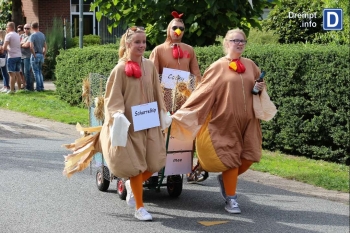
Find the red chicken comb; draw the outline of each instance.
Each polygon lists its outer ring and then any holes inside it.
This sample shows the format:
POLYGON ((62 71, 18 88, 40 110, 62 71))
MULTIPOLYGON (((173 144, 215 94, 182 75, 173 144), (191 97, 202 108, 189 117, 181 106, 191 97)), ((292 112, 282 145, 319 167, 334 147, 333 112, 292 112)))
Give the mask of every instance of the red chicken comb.
POLYGON ((181 18, 183 15, 183 13, 179 14, 175 11, 174 11, 170 14, 175 18, 181 18))

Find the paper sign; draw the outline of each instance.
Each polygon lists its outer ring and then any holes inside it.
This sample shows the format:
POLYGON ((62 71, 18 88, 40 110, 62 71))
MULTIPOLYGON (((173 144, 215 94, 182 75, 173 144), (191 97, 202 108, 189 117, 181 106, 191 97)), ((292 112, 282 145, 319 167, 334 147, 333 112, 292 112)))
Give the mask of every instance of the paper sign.
POLYGON ((182 141, 170 136, 168 147, 168 151, 193 151, 193 141, 182 141))
POLYGON ((165 169, 165 175, 186 174, 191 172, 192 166, 193 141, 181 141, 172 137, 170 137, 168 146, 168 150, 165 169))
POLYGON ((149 103, 135 106, 131 107, 133 122, 134 132, 146 129, 155 127, 160 126, 160 122, 159 117, 157 101, 149 103))
POLYGON ((167 154, 166 164, 164 173, 166 176, 169 175, 186 174, 191 172, 192 166, 192 152, 183 152, 181 153, 177 153, 167 154))
POLYGON ((163 83, 165 88, 172 89, 174 89, 175 88, 177 83, 180 82, 189 82, 190 72, 185 71, 181 70, 167 68, 163 68, 162 79, 162 83, 163 83))

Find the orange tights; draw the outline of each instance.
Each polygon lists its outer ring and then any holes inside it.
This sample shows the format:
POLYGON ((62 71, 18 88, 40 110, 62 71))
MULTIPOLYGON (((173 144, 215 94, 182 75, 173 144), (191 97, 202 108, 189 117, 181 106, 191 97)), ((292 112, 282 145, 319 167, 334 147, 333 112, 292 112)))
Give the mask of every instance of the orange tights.
POLYGON ((150 178, 151 177, 153 173, 149 172, 150 171, 146 171, 144 172, 139 174, 139 175, 132 177, 130 177, 130 183, 132 191, 134 195, 136 205, 136 209, 140 209, 139 208, 144 206, 143 203, 143 182, 150 178))
POLYGON ((250 166, 251 166, 253 162, 248 160, 242 159, 241 160, 241 166, 237 168, 233 168, 222 172, 222 176, 225 190, 227 196, 234 196, 236 192, 236 191, 238 176, 248 170, 250 166))

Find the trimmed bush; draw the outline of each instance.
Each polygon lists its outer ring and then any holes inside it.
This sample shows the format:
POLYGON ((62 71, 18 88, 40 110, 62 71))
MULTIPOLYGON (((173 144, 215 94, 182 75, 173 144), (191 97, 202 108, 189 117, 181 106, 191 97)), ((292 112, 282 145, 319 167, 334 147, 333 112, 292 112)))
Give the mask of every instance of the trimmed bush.
POLYGON ((225 55, 221 46, 209 46, 207 47, 195 47, 194 49, 196 54, 200 69, 202 76, 204 72, 210 65, 212 63, 221 57, 225 55))
MULTIPOLYGON (((95 45, 100 45, 101 43, 101 39, 99 35, 84 35, 83 38, 83 47, 95 45)), ((79 37, 72 37, 73 41, 74 47, 79 47, 79 37)))
POLYGON ((114 44, 108 44, 110 45, 98 46, 94 46, 79 48, 74 48, 67 50, 61 50, 56 60, 57 62, 55 73, 57 80, 55 83, 57 92, 60 98, 61 99, 72 105, 76 105, 83 106, 82 101, 82 82, 84 78, 88 77, 89 73, 97 73, 103 75, 108 76, 118 61, 118 47, 114 44))
POLYGON ((249 46, 244 54, 258 63, 262 69, 266 70, 267 74, 265 79, 269 88, 269 95, 278 108, 278 113, 272 121, 263 123, 264 148, 272 150, 279 150, 291 154, 305 155, 315 159, 320 159, 349 164, 350 152, 350 137, 349 130, 350 108, 350 95, 348 89, 349 67, 349 55, 347 46, 327 46, 305 45, 279 45, 249 46))

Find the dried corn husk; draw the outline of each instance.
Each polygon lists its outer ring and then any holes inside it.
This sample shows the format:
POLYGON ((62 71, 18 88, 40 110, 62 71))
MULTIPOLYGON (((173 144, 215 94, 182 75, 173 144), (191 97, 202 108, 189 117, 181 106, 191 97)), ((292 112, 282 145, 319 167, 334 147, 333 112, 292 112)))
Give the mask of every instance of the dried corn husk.
POLYGON ((83 80, 82 93, 82 98, 84 102, 87 107, 90 107, 91 101, 90 91, 91 92, 90 86, 90 82, 88 77, 83 80))
POLYGON ((180 94, 181 92, 181 95, 187 98, 190 96, 191 92, 188 88, 186 83, 184 82, 179 82, 176 86, 177 89, 180 94))
POLYGON ((95 98, 95 105, 94 114, 97 120, 101 121, 104 120, 104 98, 103 96, 99 96, 95 98))

